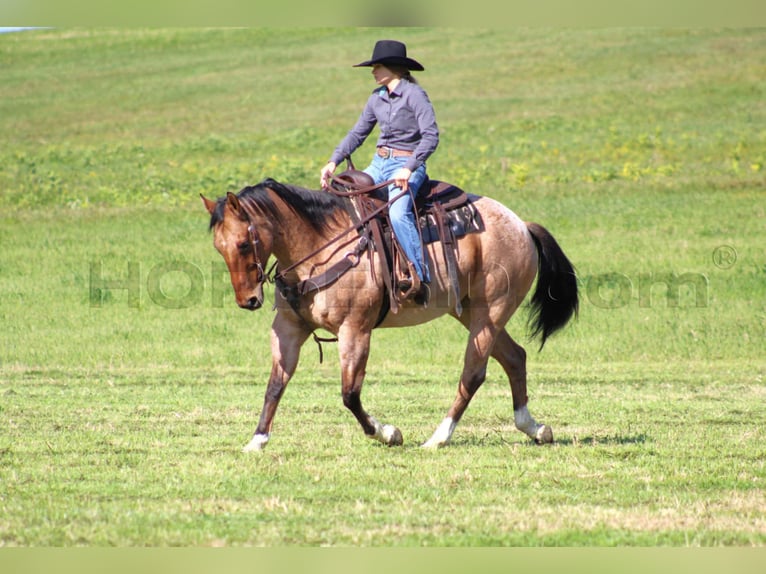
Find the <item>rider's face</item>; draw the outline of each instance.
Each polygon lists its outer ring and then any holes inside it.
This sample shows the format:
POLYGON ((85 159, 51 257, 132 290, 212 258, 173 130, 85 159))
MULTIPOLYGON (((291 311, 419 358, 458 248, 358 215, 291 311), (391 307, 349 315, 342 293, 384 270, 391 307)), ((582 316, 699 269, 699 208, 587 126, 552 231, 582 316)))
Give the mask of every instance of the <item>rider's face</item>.
POLYGON ((374 64, 372 67, 372 73, 378 85, 383 85, 387 86, 393 81, 398 79, 397 75, 383 64, 374 64))

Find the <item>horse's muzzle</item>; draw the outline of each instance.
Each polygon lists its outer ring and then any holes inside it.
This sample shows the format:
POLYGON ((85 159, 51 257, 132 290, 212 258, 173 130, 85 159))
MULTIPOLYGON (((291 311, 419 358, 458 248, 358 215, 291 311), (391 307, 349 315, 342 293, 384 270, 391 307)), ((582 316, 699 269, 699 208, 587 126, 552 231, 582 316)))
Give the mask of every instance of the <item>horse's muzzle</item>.
POLYGON ((242 303, 238 303, 241 308, 252 311, 259 309, 263 305, 263 301, 257 297, 253 296, 242 303))

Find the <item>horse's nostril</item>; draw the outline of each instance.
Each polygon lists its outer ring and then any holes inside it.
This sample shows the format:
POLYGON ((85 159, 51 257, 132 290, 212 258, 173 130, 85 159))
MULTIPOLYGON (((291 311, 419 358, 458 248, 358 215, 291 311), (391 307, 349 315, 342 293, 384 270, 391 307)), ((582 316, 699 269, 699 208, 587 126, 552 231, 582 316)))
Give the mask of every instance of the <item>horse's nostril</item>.
POLYGON ((261 307, 262 301, 257 297, 254 296, 239 304, 242 309, 251 310, 255 310, 261 307))
POLYGON ((261 300, 256 297, 251 297, 247 302, 247 308, 251 310, 254 310, 259 309, 262 303, 261 300))

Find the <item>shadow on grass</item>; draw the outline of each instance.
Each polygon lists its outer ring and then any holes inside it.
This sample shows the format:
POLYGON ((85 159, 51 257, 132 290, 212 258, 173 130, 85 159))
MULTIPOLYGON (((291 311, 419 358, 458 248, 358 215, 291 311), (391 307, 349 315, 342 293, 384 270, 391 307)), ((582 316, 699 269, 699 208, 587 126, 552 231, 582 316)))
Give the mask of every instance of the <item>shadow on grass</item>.
POLYGON ((574 436, 570 438, 563 438, 555 439, 555 444, 570 446, 593 446, 604 445, 608 446, 642 444, 649 442, 649 437, 644 433, 640 433, 635 435, 594 436, 582 437, 574 436))
MULTIPOLYGON (((554 432, 554 443, 550 446, 573 447, 621 446, 650 444, 651 438, 645 433, 626 435, 619 434, 613 435, 597 435, 581 437, 576 435, 561 437, 557 437, 554 432)), ((541 448, 549 445, 537 445, 531 439, 527 439, 519 433, 509 433, 497 431, 492 433, 487 433, 483 435, 456 437, 450 442, 451 446, 485 446, 507 445, 537 447, 541 448)))

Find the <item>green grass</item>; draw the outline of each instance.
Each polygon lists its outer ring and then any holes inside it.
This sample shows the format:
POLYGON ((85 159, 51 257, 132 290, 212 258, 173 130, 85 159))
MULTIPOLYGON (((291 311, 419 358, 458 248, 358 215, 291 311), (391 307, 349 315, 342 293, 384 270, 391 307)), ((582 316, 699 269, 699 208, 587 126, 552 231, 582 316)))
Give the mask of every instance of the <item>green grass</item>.
POLYGON ((339 402, 335 373, 321 372, 295 382, 284 400, 269 450, 257 456, 243 456, 236 448, 249 433, 259 401, 248 369, 202 370, 194 374, 185 369, 82 371, 37 370, 11 374, 4 392, 4 418, 10 422, 6 434, 18 438, 1 446, 4 474, 3 539, 10 544, 73 545, 191 544, 538 545, 620 544, 707 545, 763 543, 764 390, 751 374, 733 371, 731 365, 703 373, 676 369, 649 374, 634 365, 613 365, 597 377, 572 375, 564 369, 545 369, 534 391, 536 408, 558 432, 558 443, 550 448, 537 448, 512 429, 509 394, 504 385, 488 384, 474 403, 450 448, 438 452, 422 451, 415 442, 427 439, 453 387, 440 377, 372 376, 364 394, 370 406, 401 424, 408 443, 398 450, 376 446, 363 437, 339 402), (722 405, 721 395, 735 396, 722 405))
MULTIPOLYGON (((763 341, 766 335, 766 246, 764 160, 766 153, 766 33, 762 30, 134 30, 62 30, 0 35, 0 245, 0 545, 525 545, 765 545, 766 539, 763 341), (402 428, 406 445, 392 450, 368 441, 341 402, 336 349, 308 344, 276 417, 273 440, 260 456, 239 453, 254 429, 270 367, 268 331, 273 312, 242 313, 236 306, 197 194, 218 196, 269 176, 312 188, 329 153, 356 118, 371 85, 367 71, 352 68, 379 36, 401 37, 428 70, 419 76, 435 104, 443 141, 429 165, 430 175, 497 198, 524 217, 549 227, 578 269, 582 299, 580 318, 548 343, 540 355, 526 338, 523 311, 510 322, 510 332, 529 349, 531 413, 553 427, 556 445, 539 449, 513 428, 510 388, 495 363, 447 449, 429 453, 418 448, 443 417, 457 388, 465 331, 450 318, 407 330, 375 332, 363 399, 371 413, 402 428), (100 283, 130 279, 132 292, 100 283)), ((368 145, 354 159, 364 165, 368 145)))

